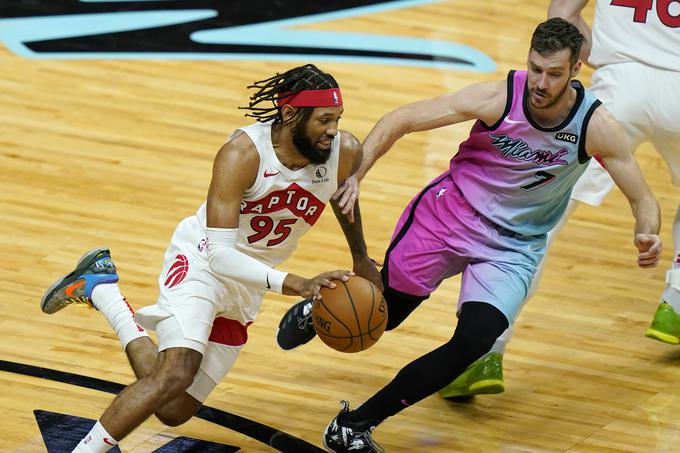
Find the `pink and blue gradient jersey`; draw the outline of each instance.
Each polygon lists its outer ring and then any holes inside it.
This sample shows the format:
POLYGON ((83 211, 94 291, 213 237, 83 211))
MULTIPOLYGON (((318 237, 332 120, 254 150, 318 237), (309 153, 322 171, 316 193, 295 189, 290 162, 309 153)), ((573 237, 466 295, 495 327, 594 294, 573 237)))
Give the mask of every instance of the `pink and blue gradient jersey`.
POLYGON ((540 235, 549 232, 562 216, 568 203, 573 186, 586 168, 589 157, 586 152, 585 145, 588 121, 600 102, 576 80, 571 82, 577 93, 577 99, 567 117, 557 127, 543 128, 530 117, 528 104, 527 71, 509 71, 507 82, 508 93, 506 107, 502 117, 493 125, 489 126, 480 121, 475 123, 467 140, 460 145, 459 152, 451 159, 450 172, 453 180, 469 204, 482 215, 501 227, 522 235, 540 235))

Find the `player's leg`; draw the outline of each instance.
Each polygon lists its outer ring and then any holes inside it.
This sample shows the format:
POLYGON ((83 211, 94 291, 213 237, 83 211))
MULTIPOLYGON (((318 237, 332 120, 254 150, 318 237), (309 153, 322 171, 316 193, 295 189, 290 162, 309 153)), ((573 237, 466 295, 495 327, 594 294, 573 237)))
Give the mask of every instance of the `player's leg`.
POLYGON ((201 353, 193 349, 181 347, 164 350, 159 353, 156 366, 152 373, 129 386, 115 398, 113 402, 100 418, 100 422, 112 436, 115 440, 121 440, 134 429, 165 404, 182 395, 192 383, 202 359, 201 353))
MULTIPOLYGON (((139 309, 140 321, 158 332, 159 352, 151 371, 129 386, 115 398, 92 430, 80 442, 76 451, 83 452, 103 452, 115 445, 152 414, 178 398, 180 402, 184 401, 183 395, 192 384, 201 364, 208 340, 209 331, 199 326, 211 325, 215 316, 215 304, 207 299, 187 296, 181 287, 175 290, 175 297, 168 299, 167 292, 162 292, 159 304, 139 309), (168 308, 168 302, 172 307, 173 315, 168 308)), ((184 412, 197 407, 181 405, 184 412)), ((171 407, 179 407, 177 400, 171 407)))
MULTIPOLYGON (((666 275, 666 285, 659 305, 649 328, 646 333, 648 337, 672 344, 680 344, 680 205, 677 206, 673 226, 673 243, 674 251, 671 266, 666 275)), ((680 132, 673 132, 657 130, 655 134, 654 146, 666 162, 670 171, 673 185, 680 188, 680 132)), ((680 118, 677 118, 678 124, 680 124, 680 118)))
MULTIPOLYGON (((509 326, 496 340, 490 350, 479 359, 470 365, 465 371, 446 387, 438 392, 444 398, 466 398, 481 394, 498 394, 504 392, 505 388, 503 373, 503 359, 506 346, 510 341, 514 332, 513 326, 509 326)), ((572 198, 569 203, 564 215, 557 225, 549 233, 547 237, 546 252, 565 225, 569 217, 580 203, 572 198)), ((537 269, 526 297, 525 303, 533 296, 539 284, 545 264, 545 256, 537 269)))
POLYGON ((144 327, 157 330, 159 343, 157 359, 152 342, 144 343, 139 340, 128 346, 127 351, 132 357, 132 365, 140 379, 130 386, 119 395, 92 430, 79 445, 80 451, 106 451, 110 446, 111 439, 119 440, 149 416, 170 402, 183 395, 192 383, 201 363, 216 312, 215 288, 220 286, 206 272, 207 261, 200 254, 199 244, 202 232, 195 218, 187 218, 179 224, 165 253, 164 270, 159 279, 161 292, 157 304, 140 309, 134 318, 144 327), (101 437, 102 429, 107 434, 106 442, 101 437))
MULTIPOLYGON (((496 341, 489 352, 471 365, 453 382, 448 386, 440 391, 440 395, 445 398, 470 397, 479 394, 495 394, 502 393, 505 389, 503 374, 503 358, 506 346, 510 341, 515 330, 511 325, 496 341)), ((581 202, 571 199, 563 216, 555 227, 548 233, 546 250, 548 250, 565 225, 570 216, 581 202)), ((531 284, 525 301, 529 301, 537 289, 545 266, 546 256, 540 263, 531 284)))
POLYGON ((489 350, 494 341, 508 326, 508 321, 505 315, 495 307, 487 303, 467 302, 461 308, 457 327, 453 336, 447 343, 419 358, 402 368, 390 383, 353 411, 349 411, 347 403, 343 400, 340 413, 326 428, 323 439, 324 445, 334 451, 346 451, 349 445, 354 445, 359 451, 368 451, 372 447, 377 450, 371 437, 371 431, 384 420, 434 393, 461 373, 471 363, 489 350), (366 450, 359 450, 360 445, 366 450))
POLYGON ((526 256, 512 251, 512 247, 522 247, 516 238, 507 237, 508 250, 503 250, 492 244, 487 249, 479 248, 478 255, 488 261, 475 261, 466 267, 463 276, 460 300, 481 300, 492 304, 501 310, 511 321, 506 329, 495 341, 488 351, 469 366, 454 380, 439 391, 439 395, 447 399, 452 398, 469 397, 479 394, 495 394, 503 392, 505 388, 502 365, 504 346, 513 331, 512 326, 523 305, 527 300, 527 289, 541 259, 546 239, 536 238, 532 247, 536 252, 526 256), (497 257, 498 261, 489 261, 490 257, 497 257), (495 291, 489 292, 490 286, 495 291))
POLYGON ((198 371, 190 387, 182 394, 173 400, 167 403, 155 412, 156 417, 165 424, 169 426, 177 426, 189 420, 198 410, 218 383, 225 377, 233 366, 242 348, 247 340, 247 334, 246 327, 236 321, 218 317, 215 321, 203 358, 198 371))

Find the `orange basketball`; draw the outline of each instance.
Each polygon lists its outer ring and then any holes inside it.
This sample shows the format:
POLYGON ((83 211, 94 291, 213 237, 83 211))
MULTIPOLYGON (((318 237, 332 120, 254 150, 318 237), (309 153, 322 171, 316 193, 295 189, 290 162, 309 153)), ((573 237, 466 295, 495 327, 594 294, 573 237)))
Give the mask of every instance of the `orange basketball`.
POLYGON ((323 287, 320 292, 323 298, 314 301, 312 311, 313 324, 316 332, 323 342, 335 350, 342 352, 357 352, 367 349, 375 343, 384 332, 387 321, 387 306, 381 292, 373 283, 359 276, 351 276, 347 282, 335 281, 337 286, 333 289, 323 287))

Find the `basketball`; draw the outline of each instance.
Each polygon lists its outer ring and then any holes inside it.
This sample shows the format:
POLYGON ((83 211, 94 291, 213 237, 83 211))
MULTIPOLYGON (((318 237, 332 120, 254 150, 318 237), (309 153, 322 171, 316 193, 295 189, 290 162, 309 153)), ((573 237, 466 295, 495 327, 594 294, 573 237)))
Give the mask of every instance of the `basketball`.
POLYGON ((377 342, 385 330, 388 315, 386 303, 380 291, 373 283, 359 276, 351 276, 348 281, 335 281, 336 287, 332 289, 324 286, 320 291, 322 298, 314 301, 312 309, 312 317, 315 330, 321 340, 330 347, 341 352, 357 352, 367 349, 377 342))

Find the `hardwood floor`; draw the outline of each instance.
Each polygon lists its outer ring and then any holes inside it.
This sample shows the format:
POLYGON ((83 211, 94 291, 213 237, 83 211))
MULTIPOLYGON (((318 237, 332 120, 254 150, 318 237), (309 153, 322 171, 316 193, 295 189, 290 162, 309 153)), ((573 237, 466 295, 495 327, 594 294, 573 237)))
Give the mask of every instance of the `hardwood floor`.
MULTIPOLYGON (((127 384, 134 378, 111 328, 98 312, 74 307, 49 317, 39 310, 40 297, 54 279, 71 269, 82 252, 98 246, 109 246, 120 271, 122 289, 135 309, 155 302, 163 252, 178 221, 193 214, 206 197, 213 156, 234 129, 249 122, 236 107, 247 103, 247 85, 303 61, 124 59, 59 59, 25 58, 0 45, 0 305, 0 360, 127 384)), ((662 264, 654 270, 636 268, 630 208, 616 189, 600 208, 580 207, 553 248, 539 293, 526 305, 505 356, 506 393, 479 397, 466 403, 450 403, 435 395, 383 423, 374 436, 389 452, 677 452, 680 438, 680 349, 643 337, 658 302, 672 253, 671 228, 678 198, 662 159, 647 144, 638 151, 638 159, 662 207, 665 248, 662 264)), ((206 401, 206 405, 262 423, 319 446, 321 433, 344 398, 356 406, 388 382, 404 364, 447 341, 454 329, 459 278, 452 278, 398 329, 387 333, 373 348, 360 354, 342 355, 317 342, 287 353, 277 348, 274 338, 279 319, 295 298, 268 294, 245 349, 231 373, 206 401)), ((481 50, 497 63, 490 73, 392 64, 319 61, 319 66, 333 74, 342 86, 346 107, 341 126, 362 140, 382 114, 407 102, 455 90, 474 82, 503 78, 510 68, 524 69, 530 33, 546 16, 547 2, 449 0, 299 26, 305 30, 365 33, 450 41, 481 50)), ((471 126, 467 123, 405 138, 375 166, 361 187, 364 228, 371 255, 381 260, 398 216, 411 197, 429 180, 443 171, 471 126)), ((13 372, 0 372, 0 451, 46 451, 33 410, 97 419, 112 399, 111 393, 13 372)), ((275 451, 255 439, 195 417, 182 427, 169 428, 152 418, 121 443, 122 451, 151 452, 179 435, 236 446, 247 452, 275 451)), ((282 269, 306 275, 351 265, 350 256, 329 208, 282 269)), ((585 69, 580 79, 588 86, 592 70, 585 69)))

